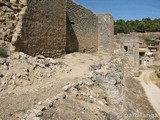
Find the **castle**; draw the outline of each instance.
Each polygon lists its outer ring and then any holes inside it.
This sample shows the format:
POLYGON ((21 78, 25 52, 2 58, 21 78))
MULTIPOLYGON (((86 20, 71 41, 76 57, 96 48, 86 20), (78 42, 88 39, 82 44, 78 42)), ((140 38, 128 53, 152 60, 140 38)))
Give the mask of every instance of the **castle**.
MULTIPOLYGON (((1 40, 5 40, 11 42, 16 46, 16 51, 21 51, 25 53, 33 56, 41 54, 47 57, 59 57, 67 53, 80 52, 87 53, 91 53, 96 51, 99 49, 109 52, 113 52, 113 17, 109 14, 100 14, 96 15, 91 11, 82 6, 77 4, 71 0, 32 0, 34 1, 26 0, 12 0, 9 2, 2 2, 4 6, 3 6, 2 10, 4 9, 4 15, 0 15, 5 18, 4 23, 7 22, 13 25, 11 30, 11 26, 5 29, 10 33, 6 33, 6 31, 1 30, 2 32, 1 40), (13 20, 8 17, 12 13, 13 20), (6 9, 8 10, 6 13, 6 9)), ((7 27, 1 24, 0 29, 7 27)))
MULTIPOLYGON (((109 53, 113 53, 114 49, 113 41, 114 37, 114 21, 112 15, 108 14, 95 14, 90 10, 82 6, 77 4, 71 0, 47 0, 49 1, 43 0, 4 0, 0 2, 0 6, 2 11, 0 15, 1 17, 0 22, 3 24, 0 24, 0 41, 7 41, 12 43, 15 47, 16 51, 20 51, 32 56, 41 55, 54 58, 60 57, 66 54, 76 52, 87 53, 91 53, 95 52, 99 50, 109 53)), ((134 54, 130 53, 133 63, 132 67, 137 66, 138 69, 138 64, 139 60, 138 57, 137 47, 134 47, 137 46, 138 42, 134 43, 133 48, 136 48, 134 54)), ((123 46, 127 46, 125 44, 131 44, 124 41, 122 42, 123 46)))

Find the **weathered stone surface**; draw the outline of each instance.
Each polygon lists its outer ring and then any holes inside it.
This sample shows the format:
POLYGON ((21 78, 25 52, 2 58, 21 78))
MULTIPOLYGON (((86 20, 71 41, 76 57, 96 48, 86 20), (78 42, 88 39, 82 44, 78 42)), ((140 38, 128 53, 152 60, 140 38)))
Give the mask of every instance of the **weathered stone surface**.
POLYGON ((5 0, 2 3, 2 11, 0 15, 1 17, 0 22, 2 23, 0 26, 0 34, 1 32, 0 40, 11 42, 12 44, 16 46, 15 48, 11 47, 11 51, 17 50, 23 52, 32 56, 41 55, 48 57, 58 57, 63 55, 66 53, 78 52, 89 53, 94 52, 98 50, 98 38, 100 47, 103 44, 104 49, 112 51, 112 46, 113 20, 111 15, 107 14, 99 15, 99 24, 98 22, 98 18, 91 10, 87 9, 82 6, 78 5, 71 0, 62 0, 42 1, 12 0, 11 1, 5 0))
POLYGON ((40 110, 34 109, 33 112, 34 113, 36 117, 38 117, 42 116, 43 112, 40 110))
POLYGON ((95 64, 90 66, 91 70, 93 69, 94 70, 101 69, 102 65, 103 64, 97 64, 99 65, 95 64))
POLYGON ((1 58, 0 56, 0 65, 4 64, 6 62, 6 58, 1 58))
POLYGON ((0 21, 1 22, 0 27, 0 40, 2 40, 10 42, 12 38, 13 32, 14 34, 15 27, 17 24, 18 19, 15 17, 15 13, 16 15, 20 9, 19 6, 18 2, 13 0, 10 1, 6 0, 2 0, 4 1, 0 1, 1 6, 0 21))
POLYGON ((26 115, 24 116, 27 116, 23 118, 26 120, 41 120, 40 116, 41 117, 42 117, 45 110, 47 110, 51 108, 52 106, 53 108, 53 101, 52 101, 48 99, 43 102, 40 102, 37 104, 35 106, 32 110, 28 111, 26 115))
POLYGON ((30 55, 34 56, 39 55, 43 55, 47 57, 57 57, 62 55, 65 53, 66 37, 66 0, 60 0, 40 1, 36 0, 38 1, 27 1, 27 8, 24 12, 24 14, 22 18, 22 23, 23 21, 21 32, 21 36, 18 37, 16 43, 15 41, 16 49, 16 50, 21 51, 30 55))
POLYGON ((43 104, 45 107, 45 109, 48 109, 52 107, 53 106, 53 102, 51 100, 47 99, 47 100, 43 102, 43 104))
POLYGON ((68 0, 67 7, 67 39, 66 50, 68 53, 73 52, 84 52, 88 53, 97 51, 98 47, 98 19, 96 15, 91 11, 87 9, 82 6, 75 4, 77 3, 72 2, 72 0, 68 0))
POLYGON ((72 86, 72 84, 69 84, 65 86, 61 89, 64 91, 68 91, 72 86))
POLYGON ((88 86, 93 86, 94 84, 94 82, 89 79, 86 79, 82 81, 83 83, 84 84, 88 86))
POLYGON ((121 51, 116 51, 118 52, 114 53, 110 61, 105 63, 106 62, 98 63, 100 64, 95 64, 90 66, 91 74, 89 76, 90 79, 95 83, 104 87, 107 91, 108 95, 108 99, 110 102, 110 104, 118 104, 122 103, 123 98, 124 96, 122 95, 124 78, 123 64, 122 59, 123 61, 123 56, 121 51))
POLYGON ((103 75, 103 76, 107 75, 108 71, 107 69, 103 68, 101 69, 95 70, 95 73, 98 74, 103 75))
POLYGON ((123 41, 121 47, 121 48, 124 53, 124 57, 125 55, 126 59, 127 57, 130 63, 127 64, 130 64, 130 68, 133 72, 137 72, 139 69, 139 38, 135 37, 131 38, 125 37, 123 37, 123 41), (127 48, 127 50, 124 49, 127 48))
POLYGON ((114 29, 114 23, 113 16, 110 14, 97 14, 98 18, 98 49, 104 51, 110 52, 112 53, 114 49, 113 46, 114 29))

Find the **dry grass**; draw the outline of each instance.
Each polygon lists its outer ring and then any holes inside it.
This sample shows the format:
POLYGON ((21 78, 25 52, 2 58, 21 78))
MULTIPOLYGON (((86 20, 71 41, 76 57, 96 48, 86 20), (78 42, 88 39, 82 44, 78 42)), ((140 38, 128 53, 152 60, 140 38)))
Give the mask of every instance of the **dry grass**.
POLYGON ((158 78, 156 73, 154 72, 150 74, 150 78, 152 82, 153 82, 158 86, 160 87, 160 78, 158 78))

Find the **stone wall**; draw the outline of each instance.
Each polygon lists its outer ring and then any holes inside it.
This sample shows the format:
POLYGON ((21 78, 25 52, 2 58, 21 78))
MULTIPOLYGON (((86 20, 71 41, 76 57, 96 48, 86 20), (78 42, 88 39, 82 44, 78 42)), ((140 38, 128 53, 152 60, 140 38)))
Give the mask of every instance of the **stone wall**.
POLYGON ((25 4, 23 0, 19 0, 19 2, 18 2, 15 0, 9 0, 11 1, 5 0, 1 0, 0 3, 0 41, 4 41, 11 42, 13 35, 13 34, 15 31, 15 29, 19 21, 19 16, 21 10, 22 12, 22 10, 25 6, 25 4))
POLYGON ((21 31, 21 35, 18 36, 16 41, 15 44, 17 50, 33 56, 40 54, 45 56, 48 57, 57 57, 62 55, 65 53, 66 39, 66 0, 46 0, 48 1, 37 0, 31 1, 33 0, 27 0, 27 8, 23 11, 23 15, 21 24, 22 26, 21 31))
POLYGON ((136 38, 132 38, 128 39, 127 37, 127 40, 124 36, 123 41, 123 42, 121 46, 124 53, 124 57, 127 57, 129 61, 129 62, 125 64, 129 64, 128 65, 131 69, 132 70, 134 71, 132 72, 137 72, 139 69, 139 39, 135 37, 136 38))
POLYGON ((103 51, 112 51, 113 47, 112 48, 113 41, 112 43, 113 25, 113 17, 109 14, 98 15, 98 17, 91 11, 87 9, 82 6, 78 5, 71 0, 52 0, 47 1, 35 0, 34 1, 28 0, 2 0, 0 3, 0 7, 2 11, 0 14, 0 29, 0 43, 4 41, 10 42, 16 47, 16 51, 20 51, 30 55, 35 56, 40 54, 46 57, 57 57, 61 56, 66 53, 79 52, 90 53, 94 52, 98 50, 98 44, 103 51), (99 16, 99 22, 97 21, 99 16))
POLYGON ((98 49, 104 51, 109 52, 113 52, 113 47, 114 31, 114 25, 113 16, 109 14, 97 14, 98 18, 98 43, 99 43, 98 47, 99 45, 98 49))
POLYGON ((67 23, 67 39, 66 52, 70 53, 73 52, 84 52, 89 53, 97 51, 98 47, 98 19, 96 15, 91 11, 81 6, 76 4, 77 3, 72 2, 72 0, 68 0, 67 9, 67 18, 68 16, 67 23))

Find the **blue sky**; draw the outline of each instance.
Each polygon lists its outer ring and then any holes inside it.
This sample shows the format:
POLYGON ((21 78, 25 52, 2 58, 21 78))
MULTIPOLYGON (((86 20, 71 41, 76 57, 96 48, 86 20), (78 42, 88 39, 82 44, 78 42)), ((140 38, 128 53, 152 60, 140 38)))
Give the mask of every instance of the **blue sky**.
POLYGON ((134 20, 136 19, 141 20, 143 18, 150 17, 152 19, 156 18, 160 18, 160 0, 75 0, 76 2, 77 3, 84 6, 85 7, 91 10, 95 13, 111 13, 116 21, 118 19, 130 20, 134 20))

